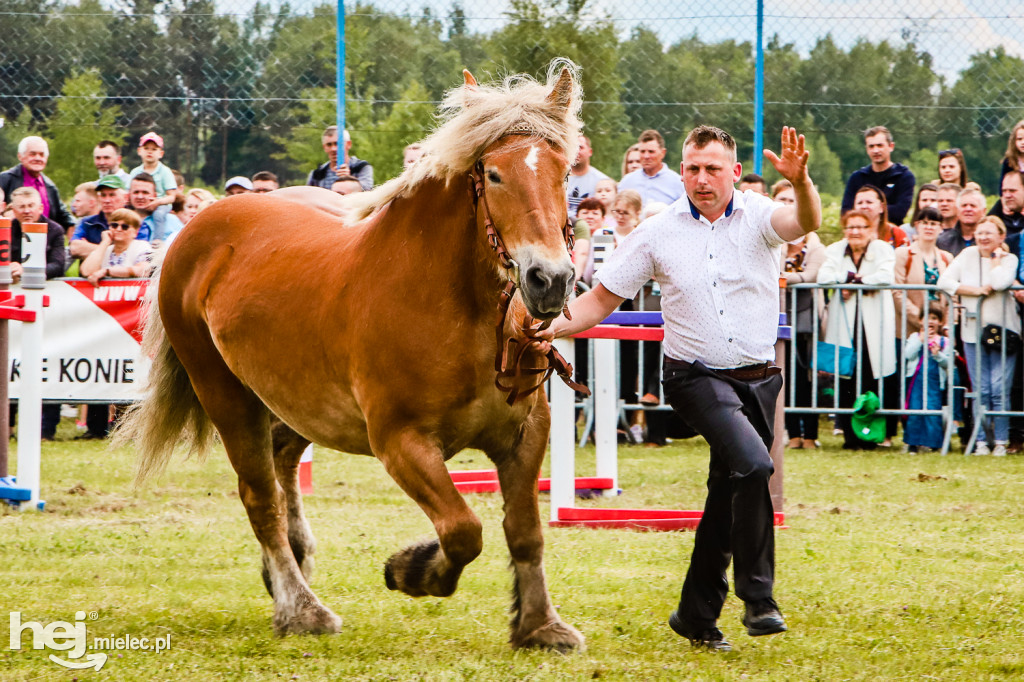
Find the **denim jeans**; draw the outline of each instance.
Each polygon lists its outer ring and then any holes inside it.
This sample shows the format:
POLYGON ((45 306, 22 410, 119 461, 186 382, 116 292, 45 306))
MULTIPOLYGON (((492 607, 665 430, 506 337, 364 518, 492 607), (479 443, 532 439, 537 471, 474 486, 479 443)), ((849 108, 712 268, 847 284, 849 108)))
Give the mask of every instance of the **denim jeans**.
MULTIPOLYGON (((964 346, 965 356, 972 385, 979 398, 981 406, 988 411, 1002 411, 1010 407, 1009 394, 1017 358, 1015 354, 1007 354, 1005 367, 1001 361, 1001 348, 990 349, 985 347, 978 348, 978 344, 965 342, 964 346), (978 365, 980 353, 980 377, 978 365)), ((986 432, 991 428, 994 441, 1000 443, 1007 443, 1009 438, 1009 425, 1007 416, 985 417, 984 425, 986 432)))

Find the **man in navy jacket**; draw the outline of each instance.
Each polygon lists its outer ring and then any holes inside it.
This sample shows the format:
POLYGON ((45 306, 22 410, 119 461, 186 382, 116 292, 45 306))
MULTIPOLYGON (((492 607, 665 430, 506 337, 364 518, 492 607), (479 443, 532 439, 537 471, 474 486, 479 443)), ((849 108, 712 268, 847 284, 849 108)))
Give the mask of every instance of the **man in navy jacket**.
POLYGON ((872 185, 881 189, 886 198, 889 222, 898 225, 902 224, 913 203, 915 184, 915 176, 905 165, 891 162, 891 154, 895 147, 891 132, 883 126, 876 126, 865 131, 865 144, 867 153, 871 161, 869 165, 855 171, 849 178, 842 201, 842 209, 844 213, 853 208, 855 197, 860 188, 866 185, 872 185))

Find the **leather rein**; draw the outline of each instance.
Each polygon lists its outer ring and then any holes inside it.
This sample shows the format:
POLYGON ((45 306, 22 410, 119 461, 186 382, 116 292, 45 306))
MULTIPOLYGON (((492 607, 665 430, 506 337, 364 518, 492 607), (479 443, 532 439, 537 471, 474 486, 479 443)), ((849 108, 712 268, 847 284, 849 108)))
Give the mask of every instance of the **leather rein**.
MULTIPOLYGON (((500 264, 510 276, 500 294, 495 328, 497 347, 495 362, 495 386, 507 395, 506 402, 510 406, 539 390, 553 373, 557 374, 567 386, 586 395, 590 395, 589 388, 573 380, 573 368, 552 345, 544 357, 546 361, 542 367, 523 367, 523 360, 529 350, 538 346, 545 340, 537 335, 550 326, 551 320, 537 322, 530 314, 526 313, 520 330, 524 339, 505 338, 504 329, 510 306, 517 289, 518 265, 510 256, 491 218, 484 190, 483 162, 479 160, 470 174, 471 192, 475 205, 482 213, 488 243, 496 255, 500 264)), ((574 242, 573 228, 567 217, 563 230, 565 243, 571 255, 574 242)), ((563 308, 564 317, 571 319, 567 304, 563 308)))

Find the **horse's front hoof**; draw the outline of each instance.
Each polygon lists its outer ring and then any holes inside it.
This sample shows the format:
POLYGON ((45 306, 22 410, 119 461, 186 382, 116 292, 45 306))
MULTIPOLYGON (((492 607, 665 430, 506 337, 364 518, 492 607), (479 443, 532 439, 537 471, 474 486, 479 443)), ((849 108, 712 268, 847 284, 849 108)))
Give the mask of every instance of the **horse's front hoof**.
POLYGON ((320 604, 312 604, 288 616, 275 615, 274 622, 275 633, 279 636, 285 636, 291 634, 331 634, 339 632, 342 626, 342 619, 326 607, 320 604))
POLYGON ((453 568, 445 561, 437 538, 406 547, 393 555, 386 561, 384 572, 385 583, 389 590, 397 590, 414 597, 430 596, 443 597, 450 596, 456 589, 461 571, 453 568))
POLYGON ((584 651, 586 647, 585 638, 576 628, 559 620, 547 624, 523 636, 513 635, 512 645, 517 648, 539 648, 557 651, 561 653, 567 653, 573 651, 584 651))

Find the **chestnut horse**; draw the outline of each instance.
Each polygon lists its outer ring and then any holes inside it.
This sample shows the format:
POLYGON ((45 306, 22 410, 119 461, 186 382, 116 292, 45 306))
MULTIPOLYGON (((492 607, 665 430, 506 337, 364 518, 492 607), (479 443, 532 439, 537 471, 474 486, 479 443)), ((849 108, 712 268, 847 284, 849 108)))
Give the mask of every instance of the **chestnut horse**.
MULTIPOLYGON (((304 515, 297 474, 300 454, 310 442, 342 452, 372 455, 432 521, 438 538, 403 548, 386 560, 386 587, 414 596, 451 596, 464 567, 482 552, 482 525, 454 486, 444 462, 466 447, 483 450, 496 465, 504 502, 504 530, 511 557, 514 587, 510 642, 517 647, 580 648, 585 638, 556 614, 545 584, 537 481, 548 438, 551 414, 542 390, 510 403, 496 384, 495 312, 507 280, 516 278, 523 306, 513 305, 512 315, 551 319, 559 314, 573 285, 573 266, 565 244, 566 207, 564 181, 576 152, 581 94, 573 64, 553 63, 546 85, 521 76, 491 86, 477 85, 471 75, 445 98, 440 126, 423 142, 425 156, 399 177, 368 193, 341 198, 314 187, 227 198, 202 211, 177 237, 162 260, 143 342, 153 359, 147 396, 119 424, 118 437, 141 450, 139 480, 165 466, 179 441, 201 456, 217 431, 238 478, 240 497, 262 550, 264 581, 274 600, 273 626, 278 634, 337 632, 342 622, 310 589, 315 541, 304 515), (490 221, 497 232, 512 267, 506 270, 485 235, 490 221)), ((544 357, 528 347, 524 363, 543 364, 544 357)))

